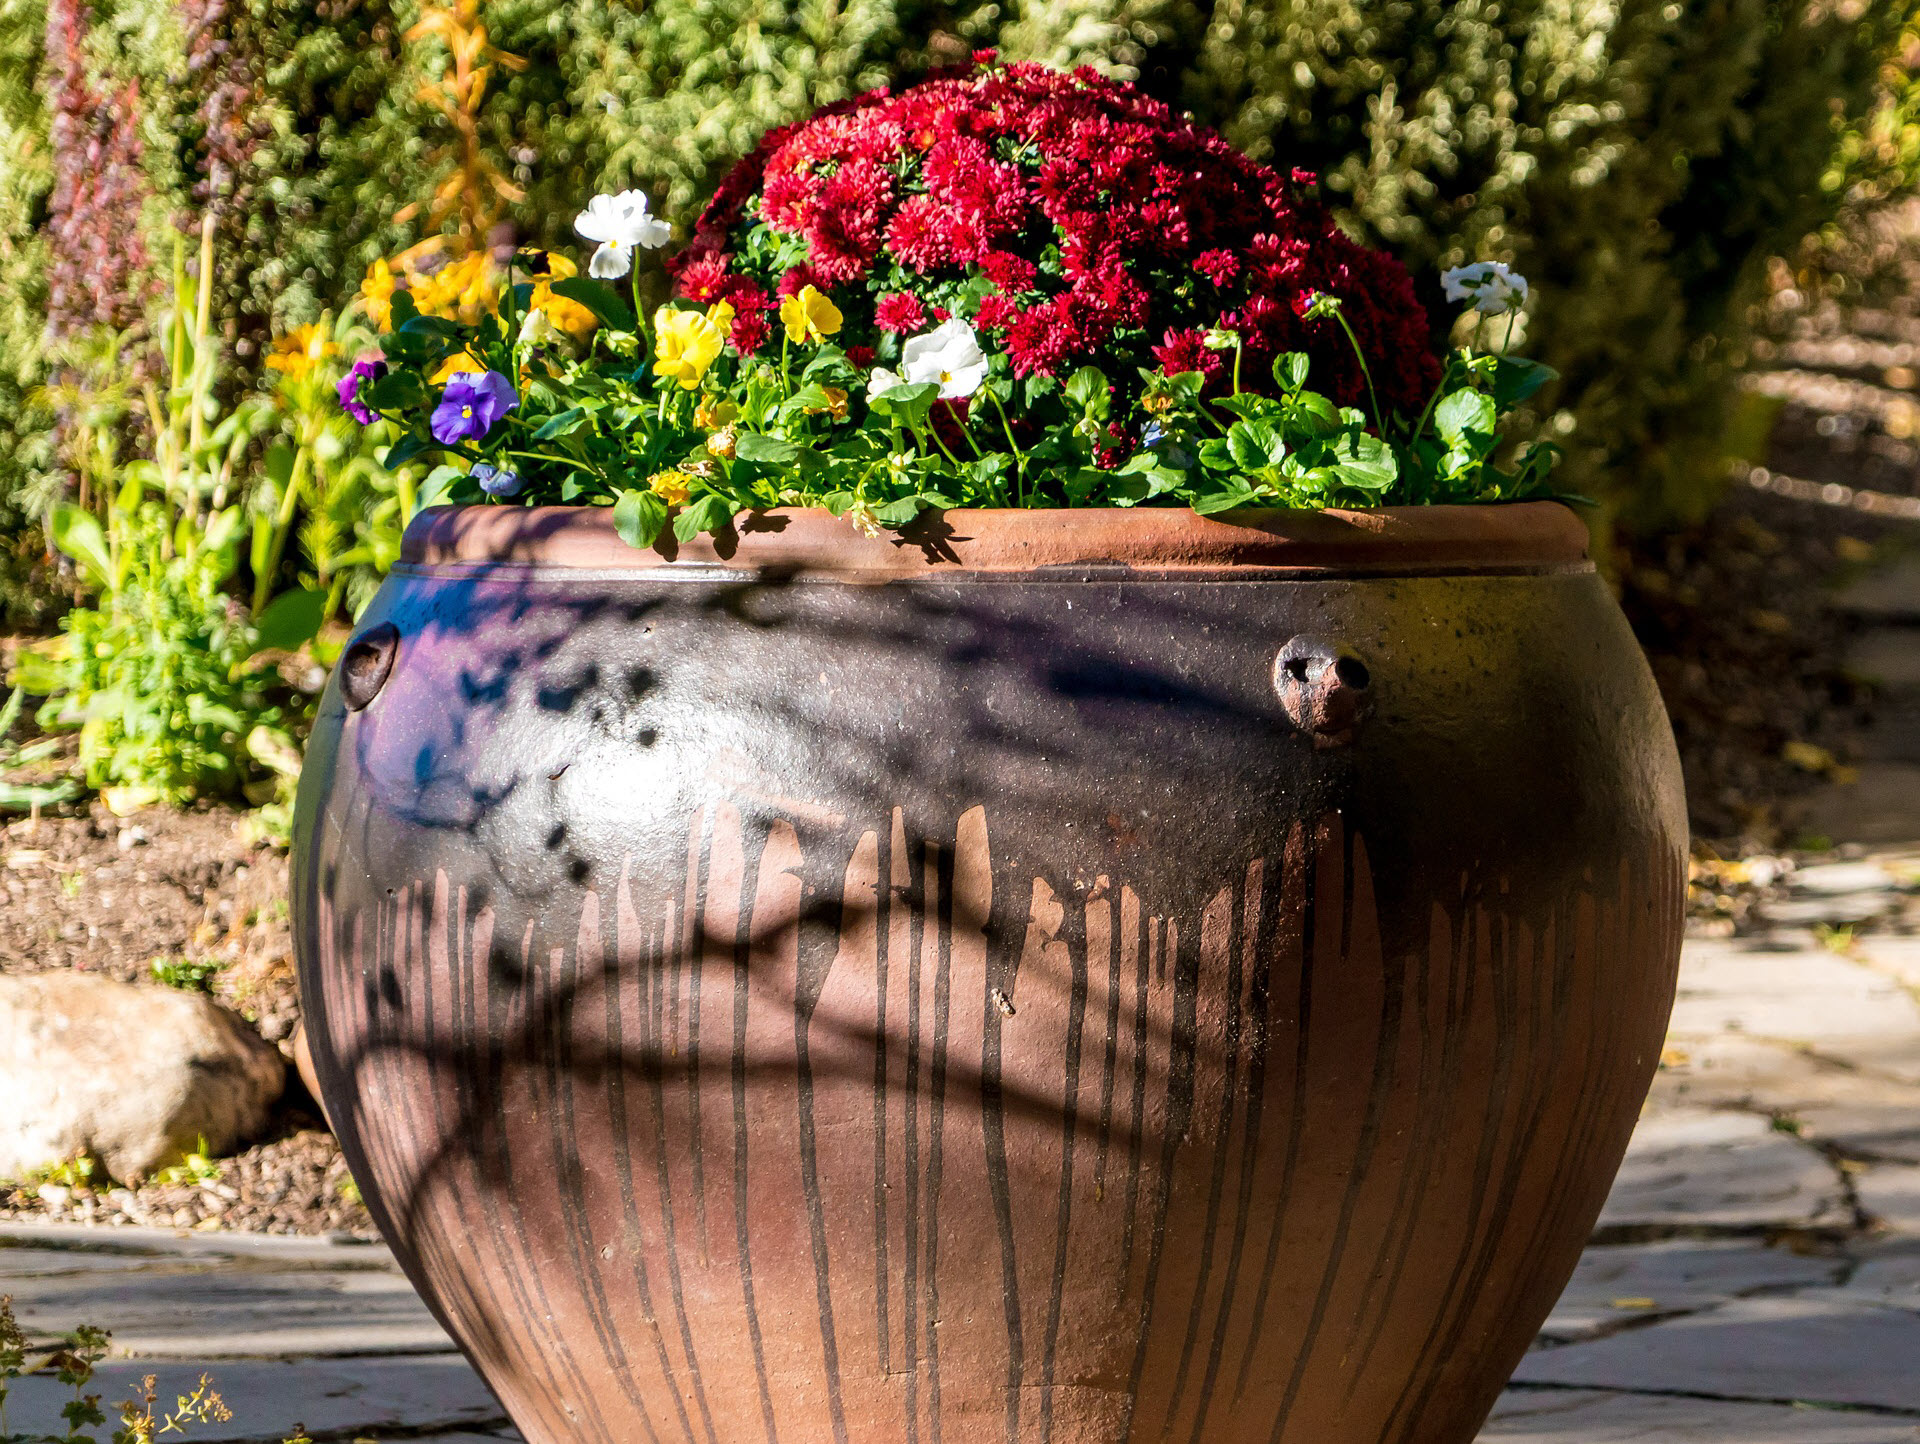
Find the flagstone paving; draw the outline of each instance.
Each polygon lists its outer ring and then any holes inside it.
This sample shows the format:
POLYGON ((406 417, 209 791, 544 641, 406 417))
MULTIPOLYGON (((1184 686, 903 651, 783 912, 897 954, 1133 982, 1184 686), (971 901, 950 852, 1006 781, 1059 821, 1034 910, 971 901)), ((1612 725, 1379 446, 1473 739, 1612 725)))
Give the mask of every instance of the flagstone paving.
MULTIPOLYGON (((1835 952, 1798 925, 1748 939, 1694 939, 1683 953, 1681 995, 1659 1078, 1592 1247, 1481 1435, 1482 1444, 1920 1444, 1920 938, 1868 935, 1835 952)), ((13 1294, 22 1323, 41 1340, 88 1320, 113 1326, 117 1356, 101 1370, 108 1400, 155 1371, 165 1392, 207 1370, 236 1408, 236 1420, 199 1436, 231 1444, 277 1441, 298 1422, 320 1441, 430 1439, 439 1444, 495 1444, 518 1437, 378 1244, 149 1229, 0 1226, 0 1291, 13 1294)), ((1811 880, 1789 901, 1830 899, 1855 912, 1865 891, 1896 912, 1913 869, 1872 861, 1811 880)), ((61 1398, 50 1379, 30 1378, 7 1403, 10 1428, 52 1430, 61 1398)))

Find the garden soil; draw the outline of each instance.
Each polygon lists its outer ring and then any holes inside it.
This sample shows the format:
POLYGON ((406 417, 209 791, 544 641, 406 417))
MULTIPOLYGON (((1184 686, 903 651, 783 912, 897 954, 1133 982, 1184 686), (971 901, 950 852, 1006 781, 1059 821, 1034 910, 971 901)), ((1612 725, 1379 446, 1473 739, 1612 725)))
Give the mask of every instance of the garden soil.
MULTIPOLYGON (((14 820, 0 830, 0 971, 18 973, 70 968, 148 985, 202 987, 288 1054, 299 1013, 286 904, 285 852, 252 839, 244 816, 229 810, 147 810, 122 820, 96 804, 86 815, 14 820)), ((291 1066, 287 1090, 262 1140, 216 1167, 185 1169, 130 1190, 82 1167, 62 1170, 56 1178, 0 1189, 0 1217, 52 1216, 73 1220, 313 1234, 373 1232, 337 1147, 291 1066)))

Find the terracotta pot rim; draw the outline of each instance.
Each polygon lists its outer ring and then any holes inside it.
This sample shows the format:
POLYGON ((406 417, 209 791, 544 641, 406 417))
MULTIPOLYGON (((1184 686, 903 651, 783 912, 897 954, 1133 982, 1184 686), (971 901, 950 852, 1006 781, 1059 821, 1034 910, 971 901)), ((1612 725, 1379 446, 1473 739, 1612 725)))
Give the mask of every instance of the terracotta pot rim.
POLYGON ((403 540, 401 565, 407 569, 455 570, 519 568, 713 575, 714 570, 876 580, 1081 568, 1190 574, 1533 572, 1589 569, 1587 525, 1568 507, 1551 501, 1495 505, 1333 510, 1251 510, 1206 517, 1184 508, 971 509, 925 513, 903 532, 868 536, 821 508, 786 508, 741 514, 732 533, 677 544, 669 531, 649 550, 633 549, 616 536, 610 507, 487 505, 429 508, 414 519, 403 540))

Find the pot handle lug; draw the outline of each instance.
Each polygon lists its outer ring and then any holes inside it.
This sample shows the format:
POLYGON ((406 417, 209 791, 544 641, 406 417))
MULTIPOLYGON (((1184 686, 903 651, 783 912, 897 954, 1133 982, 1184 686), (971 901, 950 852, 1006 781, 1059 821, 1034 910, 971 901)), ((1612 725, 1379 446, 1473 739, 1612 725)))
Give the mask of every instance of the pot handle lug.
POLYGON ((1351 745, 1372 709, 1371 671, 1357 653, 1326 636, 1303 634, 1291 638, 1281 649, 1273 664, 1272 681, 1283 708, 1296 726, 1309 735, 1316 749, 1327 749, 1351 745))
POLYGON ((349 709, 356 711, 364 710, 380 692, 390 677, 397 655, 400 639, 399 629, 390 622, 382 622, 368 629, 350 642, 343 652, 339 664, 341 693, 349 709))

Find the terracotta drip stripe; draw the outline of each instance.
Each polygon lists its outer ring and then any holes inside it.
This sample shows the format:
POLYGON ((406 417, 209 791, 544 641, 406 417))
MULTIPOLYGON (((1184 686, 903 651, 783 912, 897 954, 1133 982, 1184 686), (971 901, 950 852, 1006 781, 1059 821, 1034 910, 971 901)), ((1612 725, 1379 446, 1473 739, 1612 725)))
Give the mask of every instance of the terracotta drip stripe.
POLYGON ((1635 958, 1640 990, 1671 982, 1683 882, 1678 851, 1634 858, 1529 916, 1509 907, 1497 877, 1436 900, 1424 943, 1386 953, 1368 848, 1333 815, 1293 827, 1278 855, 1252 859, 1189 908, 1152 913, 1131 885, 1104 873, 1070 889, 1042 876, 994 877, 988 816, 977 806, 931 837, 896 811, 832 838, 744 820, 724 803, 695 812, 667 878, 622 862, 616 882, 551 905, 493 955, 494 915, 442 872, 342 909, 320 898, 316 969, 334 980, 313 1013, 335 1067, 357 1080, 342 1136, 409 1271, 442 1287, 435 1306, 534 1444, 752 1444, 1082 1438, 1316 1444, 1334 1430, 1391 1444, 1466 1436, 1484 1399, 1463 1397, 1458 1340, 1499 1337, 1501 1321, 1545 1309, 1534 1281, 1563 1273, 1601 1199, 1593 1163, 1622 1147, 1649 1061, 1647 1016, 1611 1001, 1596 958, 1635 958), (702 1145, 715 1149, 711 1247, 693 1249, 702 1145))
POLYGON ((1583 564, 1588 556, 1588 528, 1575 512, 1556 502, 1532 502, 1498 506, 1437 506, 1354 511, 1251 511, 1205 518, 1185 509, 966 510, 924 515, 904 532, 869 537, 822 509, 792 508, 745 514, 735 531, 677 544, 670 530, 649 550, 634 549, 615 535, 610 508, 479 506, 429 508, 416 517, 404 536, 401 563, 410 567, 532 566, 601 572, 710 573, 715 568, 877 581, 982 573, 1028 573, 1049 568, 1116 567, 1152 572, 1282 570, 1388 573, 1488 569, 1553 570, 1583 564))

